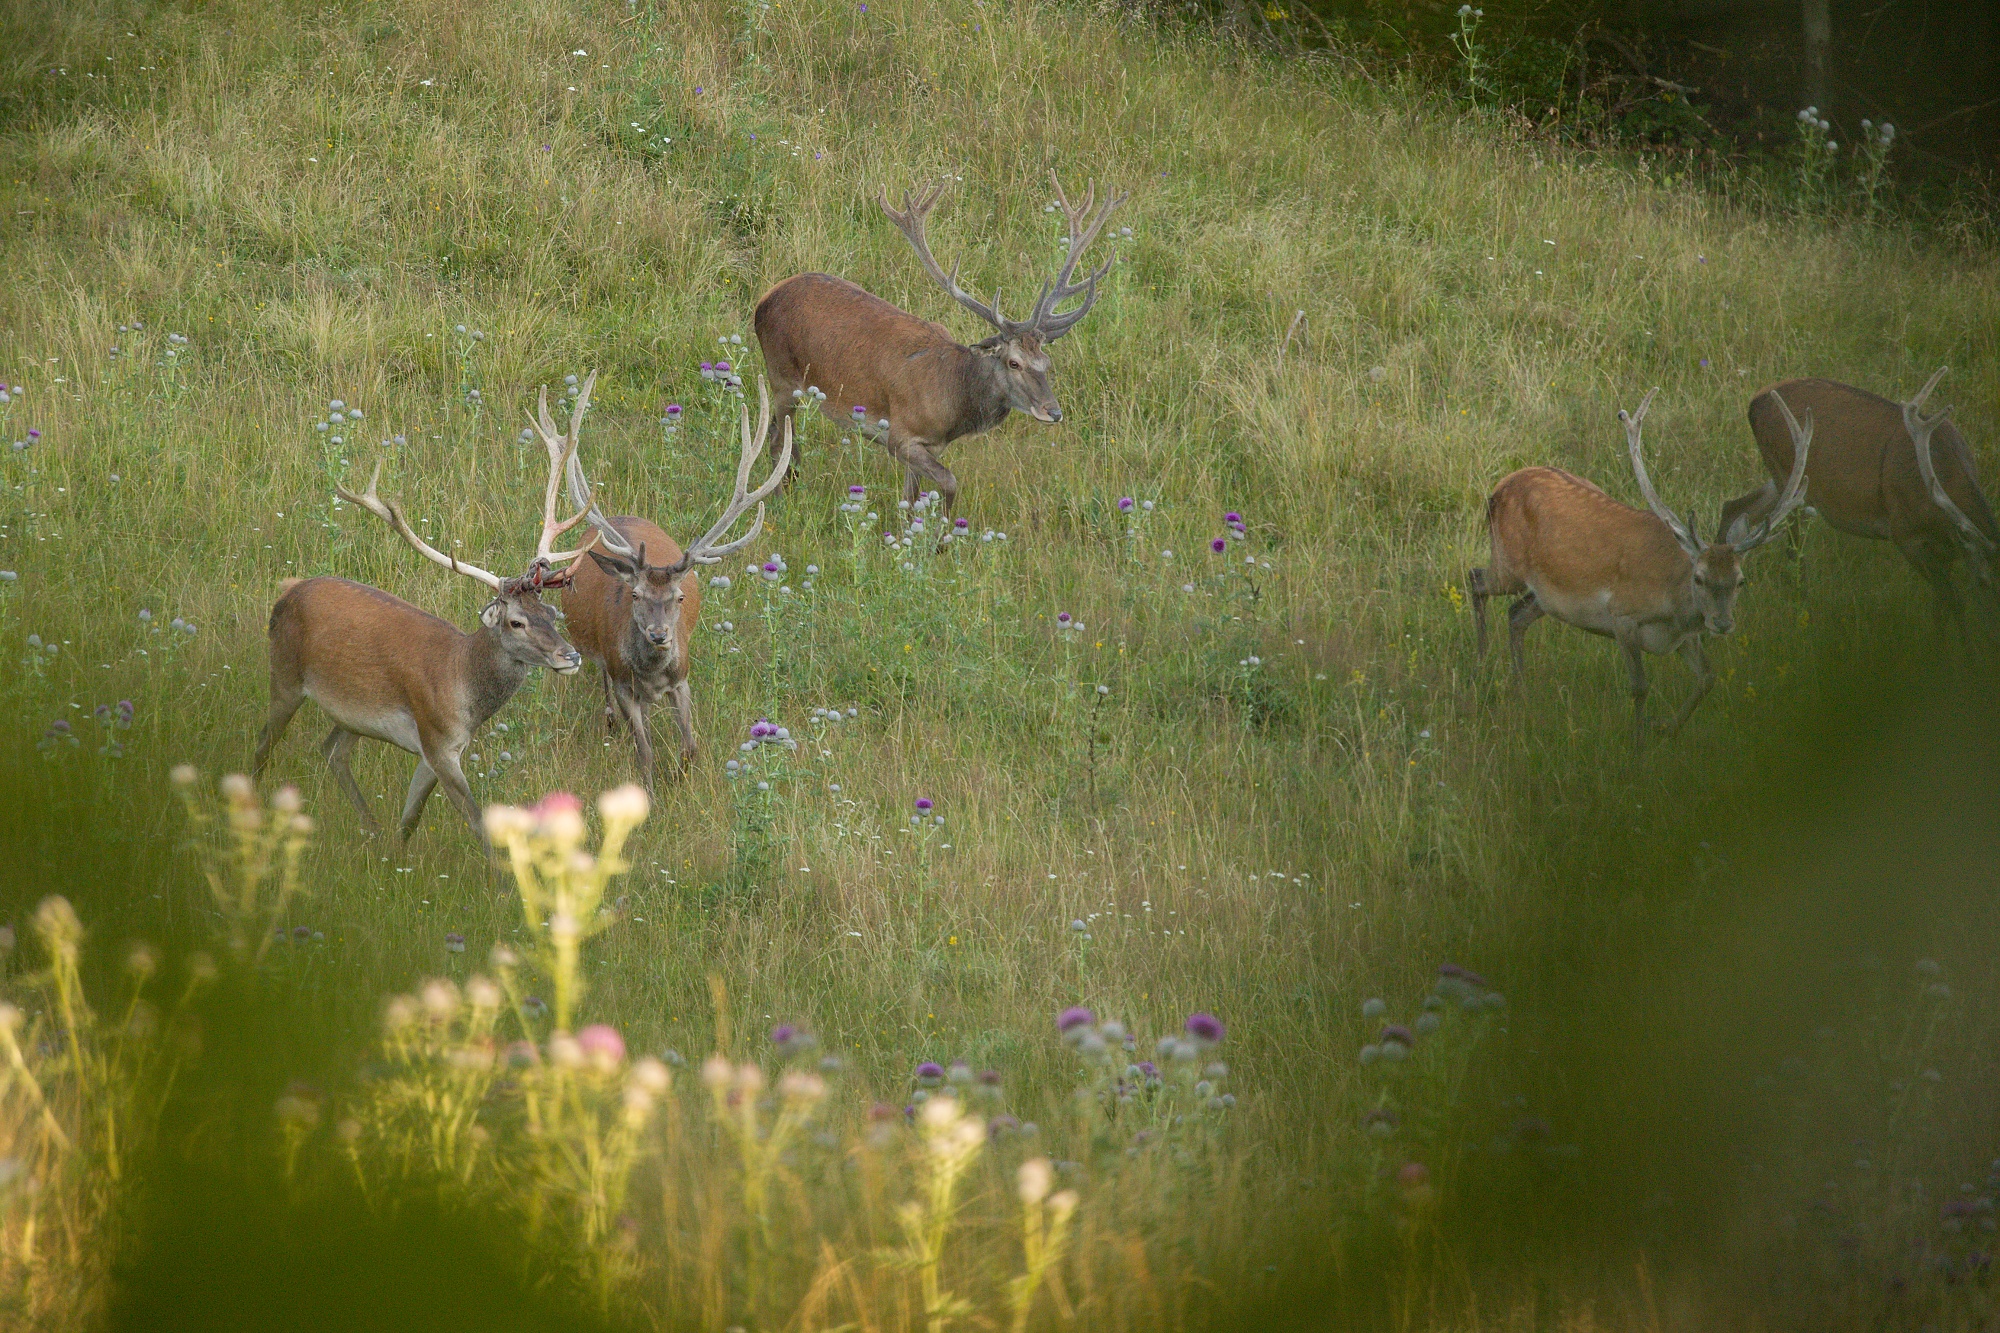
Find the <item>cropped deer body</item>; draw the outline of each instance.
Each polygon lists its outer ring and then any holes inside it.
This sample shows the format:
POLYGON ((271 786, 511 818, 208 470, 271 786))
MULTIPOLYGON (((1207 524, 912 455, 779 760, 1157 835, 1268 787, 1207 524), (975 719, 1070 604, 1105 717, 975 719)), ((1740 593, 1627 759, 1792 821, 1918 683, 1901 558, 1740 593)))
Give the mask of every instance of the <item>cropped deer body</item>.
POLYGON ((1486 643, 1485 599, 1499 594, 1517 597, 1508 614, 1510 653, 1517 683, 1525 674, 1521 641, 1528 627, 1545 615, 1615 641, 1625 657, 1634 704, 1634 744, 1643 744, 1648 686, 1643 655, 1679 652, 1696 677, 1696 688, 1667 729, 1677 732, 1713 685, 1703 646, 1704 633, 1727 634, 1733 629, 1734 600, 1743 582, 1741 557, 1768 539, 1785 518, 1804 501, 1804 466, 1812 435, 1810 420, 1802 430, 1780 397, 1799 458, 1783 492, 1753 528, 1742 516, 1717 541, 1705 542, 1697 536, 1692 516, 1685 523, 1659 500, 1646 471, 1641 450, 1641 425, 1654 394, 1650 392, 1635 415, 1622 412, 1634 474, 1651 513, 1621 504, 1589 481, 1548 466, 1522 469, 1501 480, 1488 501, 1491 564, 1468 572, 1479 652, 1486 643))
POLYGON ((717 523, 684 551, 657 525, 641 517, 605 517, 594 501, 576 449, 577 433, 594 384, 593 373, 577 399, 567 435, 557 434, 543 395, 536 427, 552 457, 566 465, 571 502, 588 518, 596 533, 587 561, 577 561, 563 603, 571 638, 584 655, 602 668, 608 729, 622 720, 633 738, 638 766, 649 789, 653 785, 654 755, 645 714, 661 697, 671 694, 681 741, 681 771, 697 750, 692 695, 688 680, 692 634, 697 623, 700 598, 696 566, 713 564, 749 544, 763 529, 764 501, 784 477, 791 458, 790 421, 775 468, 760 488, 749 492, 747 476, 762 451, 772 423, 768 387, 760 380, 760 420, 753 436, 747 406, 742 411, 742 447, 734 493, 717 523), (720 540, 753 503, 757 514, 745 536, 723 544, 720 540))
POLYGON ((1050 383, 1048 346, 1072 329, 1092 307, 1111 258, 1079 283, 1071 283, 1078 261, 1126 196, 1114 194, 1097 206, 1094 185, 1074 208, 1056 183, 1056 192, 1067 221, 1068 247, 1063 263, 1023 322, 1002 315, 998 297, 986 304, 962 289, 931 254, 924 232, 925 219, 945 190, 941 180, 896 211, 880 196, 880 207, 911 243, 927 273, 957 301, 994 328, 994 335, 977 344, 960 344, 944 326, 909 313, 847 281, 821 273, 800 274, 774 285, 755 307, 755 329, 785 425, 813 387, 821 391, 820 409, 829 419, 878 441, 905 470, 904 498, 913 501, 928 484, 938 487, 948 513, 954 505, 958 481, 937 457, 952 441, 991 429, 1017 409, 1046 424, 1060 423, 1063 413, 1050 383), (1056 306, 1079 295, 1082 304, 1059 314, 1056 306))
POLYGON ((479 811, 459 759, 475 732, 502 707, 536 666, 567 674, 581 667, 581 656, 562 636, 542 593, 567 583, 568 571, 557 567, 580 552, 553 553, 553 540, 585 516, 558 523, 554 513, 565 457, 551 467, 538 552, 524 577, 504 579, 432 548, 416 534, 396 504, 377 495, 380 464, 360 496, 338 487, 341 498, 376 515, 428 559, 473 579, 493 591, 476 630, 466 632, 378 589, 333 576, 287 581, 270 615, 270 707, 252 767, 260 775, 297 709, 310 697, 335 721, 320 749, 371 834, 379 827, 349 768, 352 747, 362 736, 385 741, 418 756, 399 826, 404 840, 413 832, 434 789, 441 784, 484 845, 485 836, 479 811))
MULTIPOLYGON (((1747 414, 1764 463, 1774 479, 1785 475, 1792 466, 1792 447, 1777 406, 1779 397, 1815 417, 1816 444, 1808 473, 1815 511, 1837 530, 1858 536, 1891 541, 1935 591, 1939 613, 1963 624, 1964 602, 1952 578, 1952 567, 1963 555, 1982 591, 1994 592, 1993 557, 2000 548, 2000 526, 1979 482, 1971 451, 1946 412, 1925 419, 1921 407, 1946 371, 1940 368, 1912 401, 1903 404, 1827 378, 1787 380, 1754 396, 1747 414)), ((1744 514, 1755 520, 1776 501, 1777 485, 1769 480, 1757 490, 1729 502, 1722 513, 1725 524, 1744 514)))

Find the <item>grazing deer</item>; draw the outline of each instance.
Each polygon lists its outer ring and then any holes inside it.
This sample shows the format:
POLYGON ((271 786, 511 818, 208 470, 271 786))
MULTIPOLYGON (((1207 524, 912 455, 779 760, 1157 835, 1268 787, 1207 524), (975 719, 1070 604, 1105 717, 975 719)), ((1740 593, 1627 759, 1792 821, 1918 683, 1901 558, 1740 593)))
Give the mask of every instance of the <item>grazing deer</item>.
POLYGON ((1804 500, 1805 467, 1813 432, 1810 414, 1802 430, 1781 396, 1776 400, 1792 434, 1797 459, 1783 492, 1754 527, 1741 515, 1712 543, 1698 539, 1692 511, 1685 523, 1657 497, 1643 461, 1640 430, 1656 389, 1647 394, 1635 415, 1621 411, 1634 475, 1651 514, 1618 503, 1594 484, 1556 468, 1534 467, 1513 472, 1494 489, 1487 506, 1492 563, 1468 573, 1480 653, 1486 642, 1485 598, 1517 594, 1508 616, 1510 651, 1517 684, 1524 675, 1522 643, 1526 628, 1544 615, 1615 640, 1625 656, 1634 704, 1634 744, 1643 744, 1648 683, 1642 655, 1678 651, 1696 676, 1696 688, 1667 729, 1676 733, 1713 685, 1703 648, 1703 633, 1730 633, 1736 596, 1744 581, 1740 558, 1763 543, 1804 500))
POLYGON ((540 594, 567 584, 577 551, 552 552, 554 540, 585 517, 581 512, 560 523, 555 515, 565 458, 552 464, 536 555, 523 577, 504 579, 433 548, 415 533, 397 504, 378 497, 379 462, 360 496, 336 486, 341 498, 374 514, 428 559, 486 585, 494 594, 470 633, 376 588, 332 576, 286 581, 269 618, 270 707, 252 767, 259 774, 296 711, 308 696, 335 720, 320 749, 371 835, 380 830, 348 764, 354 744, 361 736, 379 739, 418 755, 401 817, 400 837, 407 841, 439 782, 485 845, 481 816, 459 762, 473 734, 507 702, 532 668, 546 666, 566 675, 581 668, 581 656, 559 633, 555 613, 540 594))
POLYGON ((786 421, 780 455, 770 477, 754 492, 748 491, 749 471, 764 447, 772 421, 768 386, 760 380, 760 420, 753 436, 747 405, 742 408, 742 447, 734 492, 716 523, 684 551, 661 528, 646 519, 629 516, 606 517, 596 504, 577 453, 577 434, 597 376, 591 373, 574 404, 567 434, 557 433, 543 392, 534 424, 552 459, 566 467, 571 502, 587 517, 597 535, 585 548, 590 563, 577 561, 562 600, 570 636, 582 654, 602 667, 608 730, 621 718, 633 737, 639 770, 649 789, 653 785, 654 757, 645 710, 670 692, 681 737, 681 770, 697 751, 692 699, 688 681, 691 642, 701 600, 696 565, 711 565, 750 544, 762 530, 765 500, 783 479, 791 457, 790 420, 786 421), (724 544, 719 541, 753 503, 757 514, 746 535, 724 544))
POLYGON ((845 280, 819 273, 798 274, 773 286, 755 307, 755 330, 786 424, 813 386, 825 415, 880 442, 905 469, 904 499, 914 501, 928 482, 938 487, 948 514, 954 503, 958 482, 937 456, 954 440, 991 429, 1017 409, 1048 425, 1062 421, 1062 410, 1051 387, 1048 348, 1087 315, 1115 255, 1080 283, 1070 281, 1083 254, 1127 195, 1112 193, 1097 209, 1094 182, 1079 206, 1072 207, 1052 172, 1056 193, 1067 223, 1067 253, 1052 282, 1045 282, 1027 320, 1013 322, 1002 315, 998 296, 988 305, 961 288, 932 255, 925 236, 925 219, 944 192, 946 181, 937 182, 897 212, 881 194, 877 204, 910 242, 926 272, 960 304, 994 327, 994 335, 976 344, 962 345, 941 325, 911 314, 845 280), (1061 314, 1056 306, 1080 294, 1081 304, 1061 314))
MULTIPOLYGON (((1952 566, 1963 553, 1979 587, 1990 595, 1994 589, 1993 555, 2000 546, 2000 526, 1981 488, 1971 451, 1946 411, 1926 420, 1921 409, 1947 368, 1940 368, 1912 401, 1901 403, 1824 378, 1792 379, 1756 394, 1749 407, 1749 420, 1765 465, 1774 479, 1792 467, 1792 446, 1781 429, 1776 404, 1779 395, 1815 416, 1819 438, 1809 474, 1815 511, 1841 532, 1891 541, 1935 591, 1938 615, 1964 625, 1964 602, 1952 579, 1952 566)), ((1776 485, 1769 480, 1757 490, 1729 502, 1723 510, 1725 523, 1742 513, 1754 519, 1776 502, 1776 485)))

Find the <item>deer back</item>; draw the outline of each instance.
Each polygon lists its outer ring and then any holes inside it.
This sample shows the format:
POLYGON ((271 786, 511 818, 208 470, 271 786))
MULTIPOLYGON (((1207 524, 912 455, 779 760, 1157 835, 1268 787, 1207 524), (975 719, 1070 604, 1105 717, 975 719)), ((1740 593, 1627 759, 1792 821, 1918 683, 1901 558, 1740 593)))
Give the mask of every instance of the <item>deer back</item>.
MULTIPOLYGON (((631 620, 632 594, 620 580, 606 573, 588 555, 575 563, 572 584, 562 593, 568 638, 587 659, 597 662, 613 675, 621 675, 624 661, 622 647, 631 620)), ((618 515, 609 520, 625 540, 635 548, 643 544, 648 567, 669 566, 682 558, 682 548, 662 529, 647 519, 618 515)), ((690 570, 681 580, 684 593, 678 627, 680 650, 685 657, 698 616, 700 601, 699 568, 690 570)))
POLYGON ((479 637, 379 589, 337 577, 323 576, 296 582, 274 604, 268 625, 273 673, 287 672, 333 715, 385 715, 402 710, 425 727, 464 711, 465 701, 456 696, 466 685, 462 661, 469 640, 479 637))
MULTIPOLYGON (((890 416, 893 406, 899 426, 922 439, 942 441, 971 431, 962 428, 979 372, 979 355, 958 342, 944 326, 912 314, 844 279, 808 272, 783 280, 767 292, 755 308, 754 327, 772 381, 785 393, 791 387, 816 386, 827 396, 822 410, 839 424, 851 425, 853 406, 863 406, 870 421, 890 416)), ((998 417, 1003 419, 1007 410, 1002 397, 998 417)))
POLYGON ((1569 608, 1592 604, 1644 618, 1668 614, 1686 599, 1691 563, 1667 526, 1652 514, 1620 503, 1591 482, 1554 467, 1531 467, 1511 473, 1497 485, 1487 504, 1493 573, 1504 586, 1519 581, 1534 589, 1545 610, 1564 620, 1569 608))
MULTIPOLYGON (((1899 403, 1850 385, 1823 378, 1802 378, 1783 382, 1760 392, 1749 405, 1749 420, 1767 471, 1781 484, 1793 462, 1792 440, 1772 393, 1777 390, 1801 417, 1810 409, 1815 426, 1807 471, 1809 503, 1834 527, 1854 535, 1897 541, 1932 534, 1945 543, 1954 542, 1952 522, 1933 503, 1919 469, 1899 403)), ((1942 484, 1955 503, 1991 536, 2000 539, 1991 508, 1979 485, 1975 466, 1967 444, 1951 421, 1939 424, 1932 438, 1933 462, 1942 484)))

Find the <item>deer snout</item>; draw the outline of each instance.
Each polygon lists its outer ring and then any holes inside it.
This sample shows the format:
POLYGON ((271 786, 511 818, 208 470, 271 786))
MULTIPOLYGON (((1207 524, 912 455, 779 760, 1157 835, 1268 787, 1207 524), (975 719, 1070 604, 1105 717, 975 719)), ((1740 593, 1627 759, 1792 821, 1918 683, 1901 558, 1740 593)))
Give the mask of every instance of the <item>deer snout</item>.
POLYGON ((1711 616, 1707 618, 1707 626, 1711 634, 1724 637, 1733 631, 1733 617, 1725 614, 1711 616))
POLYGON ((567 652, 556 655, 553 664, 555 670, 560 674, 566 675, 577 671, 582 666, 582 656, 578 650, 571 648, 567 652))
POLYGON ((1045 424, 1057 424, 1061 422, 1063 413, 1059 405, 1051 403, 1046 406, 1037 405, 1029 409, 1031 416, 1036 420, 1045 424))
POLYGON ((651 629, 646 632, 647 639, 654 647, 665 647, 669 642, 670 637, 667 629, 661 628, 659 629, 651 629))

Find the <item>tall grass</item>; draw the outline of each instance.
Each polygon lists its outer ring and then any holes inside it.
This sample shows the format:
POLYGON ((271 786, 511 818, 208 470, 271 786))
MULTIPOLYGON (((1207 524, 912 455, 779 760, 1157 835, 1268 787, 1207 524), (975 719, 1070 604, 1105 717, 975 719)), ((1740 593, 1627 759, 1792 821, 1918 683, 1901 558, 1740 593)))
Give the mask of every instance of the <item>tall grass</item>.
MULTIPOLYGON (((805 268, 838 273, 971 336, 875 211, 876 190, 947 171, 961 178, 933 236, 974 288, 1022 292, 1056 262, 1046 172, 1130 186, 1120 258, 1091 317, 1055 349, 1065 424, 1011 423, 948 453, 977 542, 889 551, 898 475, 830 421, 805 426, 798 473, 766 528, 788 581, 707 588, 693 679, 706 752, 627 849, 634 869, 593 942, 586 1013, 641 1049, 745 1055, 772 1024, 807 1021, 861 1089, 904 1090, 922 1060, 1001 1068, 1022 1118, 1066 1103, 1072 1071, 1052 1022, 1075 1002, 1149 1032, 1210 1008, 1229 1021, 1245 1158, 1218 1225, 1251 1292, 1261 1256, 1311 1269, 1275 1217, 1321 1218, 1316 1164, 1370 1160, 1367 996, 1418 993, 1444 961, 1488 971, 1522 1009, 1569 993, 1565 961, 1626 917, 1615 887, 1548 873, 1591 838, 1684 841, 1689 811, 1710 819, 1759 746, 1840 695, 1838 665, 1876 650, 1924 655, 1920 589, 1892 554, 1813 529, 1801 563, 1760 555, 1718 686, 1673 749, 1633 762, 1615 653, 1551 623, 1532 634, 1525 696, 1473 655, 1458 581, 1483 555, 1483 496, 1511 467, 1553 462, 1633 498, 1613 414, 1661 384, 1653 468, 1666 498, 1705 511, 1759 478, 1741 411, 1762 383, 1810 371, 1895 393, 1942 364, 1969 439, 1993 436, 2000 267, 1990 249, 1881 226, 1784 218, 1566 151, 1327 61, 1284 65, 1077 6, 990 3, 530 4, 13 7, 6 16, 0 373, 22 388, 0 417, 11 496, 0 546, 0 670, 13 716, 6 897, 26 909, 57 880, 87 918, 150 937, 205 938, 214 904, 177 859, 168 767, 241 768, 264 710, 262 623, 281 578, 339 572, 470 624, 478 599, 331 500, 332 481, 373 466, 434 539, 496 569, 528 555, 540 464, 515 437, 536 385, 600 369, 583 448, 610 504, 684 533, 705 526, 727 487, 736 399, 696 373, 719 355, 757 369, 748 311, 767 284, 805 268), (759 717, 787 727, 799 748, 737 752, 759 717), (113 754, 94 707, 135 704, 113 754), (877 519, 839 508, 859 482, 877 519), (1247 522, 1218 557, 1227 509, 1247 522)), ((291 1058, 322 1079, 372 1046, 380 998, 520 943, 520 910, 441 809, 406 849, 365 841, 309 745, 310 720, 275 760, 321 820, 268 960, 321 1019, 291 1058)), ((468 770, 483 802, 623 782, 630 751, 603 733, 596 682, 531 679, 468 770)), ((356 773, 378 803, 402 789, 408 757, 364 745, 356 773)))

